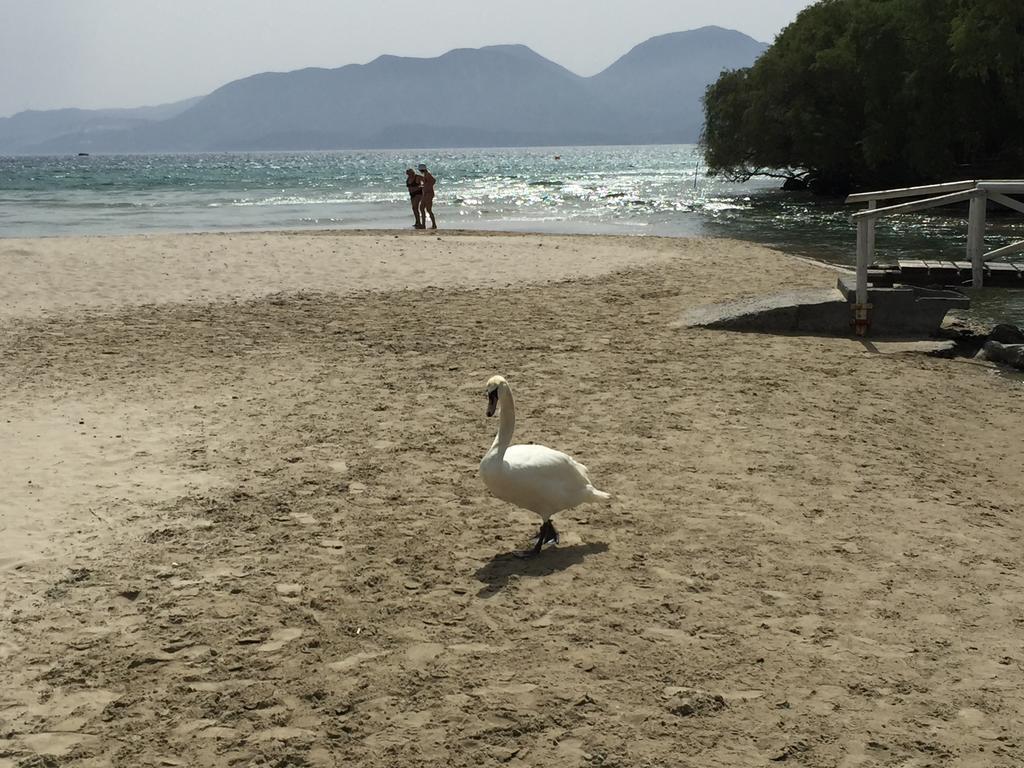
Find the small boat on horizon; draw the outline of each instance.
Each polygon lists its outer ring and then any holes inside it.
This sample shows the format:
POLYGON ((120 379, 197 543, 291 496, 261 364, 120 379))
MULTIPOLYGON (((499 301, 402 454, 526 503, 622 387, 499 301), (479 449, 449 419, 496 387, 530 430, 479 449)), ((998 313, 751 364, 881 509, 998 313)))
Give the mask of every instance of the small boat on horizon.
POLYGON ((85 152, 79 152, 78 155, 80 157, 88 157, 89 155, 89 153, 85 152))

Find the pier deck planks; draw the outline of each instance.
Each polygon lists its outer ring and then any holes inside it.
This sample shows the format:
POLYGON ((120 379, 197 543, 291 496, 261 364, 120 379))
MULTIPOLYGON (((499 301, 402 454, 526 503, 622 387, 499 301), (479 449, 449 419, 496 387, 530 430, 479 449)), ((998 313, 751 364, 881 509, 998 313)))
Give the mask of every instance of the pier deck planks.
MULTIPOLYGON (((961 286, 970 282, 972 271, 971 262, 927 259, 900 259, 894 264, 874 264, 870 268, 875 285, 898 283, 923 286, 936 285, 961 286)), ((984 264, 984 278, 986 287, 1001 287, 1024 288, 1024 262, 1008 262, 994 261, 984 264)))

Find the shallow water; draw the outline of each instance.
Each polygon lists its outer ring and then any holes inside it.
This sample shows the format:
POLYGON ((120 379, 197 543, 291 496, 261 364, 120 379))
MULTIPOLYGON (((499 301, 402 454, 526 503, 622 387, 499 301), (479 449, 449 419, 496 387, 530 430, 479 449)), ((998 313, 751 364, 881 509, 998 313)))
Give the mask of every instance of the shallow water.
MULTIPOLYGON (((28 157, 0 157, 0 234, 7 237, 254 229, 389 228, 411 226, 412 218, 404 182, 404 169, 425 161, 439 180, 435 210, 441 227, 573 233, 732 237, 754 241, 836 264, 853 264, 855 235, 848 206, 807 195, 780 192, 778 179, 759 179, 740 185, 707 176, 694 145, 671 146, 219 154, 28 157)), ((877 258, 963 258, 966 235, 966 204, 961 210, 933 211, 887 220, 877 230, 877 258)), ((976 296, 971 315, 982 321, 1024 322, 1024 291, 985 291, 976 296)), ((996 218, 990 222, 985 243, 991 248, 1024 238, 1024 220, 1020 216, 996 218)))

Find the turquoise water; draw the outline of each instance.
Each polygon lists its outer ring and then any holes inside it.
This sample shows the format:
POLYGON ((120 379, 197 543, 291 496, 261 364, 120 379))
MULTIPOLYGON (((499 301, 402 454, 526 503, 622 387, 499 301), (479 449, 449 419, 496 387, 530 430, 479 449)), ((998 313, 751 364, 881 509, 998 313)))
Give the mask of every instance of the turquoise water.
MULTIPOLYGON (((778 180, 762 179, 739 185, 707 176, 697 148, 691 145, 639 147, 578 147, 531 149, 379 151, 63 157, 0 157, 0 237, 232 230, 398 228, 413 224, 404 181, 404 169, 425 161, 439 180, 435 208, 440 227, 544 232, 731 237, 767 244, 832 263, 853 264, 855 233, 849 218, 852 208, 804 195, 781 193, 778 180)), ((877 231, 878 258, 963 258, 966 230, 964 208, 951 214, 928 212, 886 221, 877 231)), ((975 298, 977 319, 1024 323, 1024 294, 1018 291, 985 291, 975 298)), ((986 243, 991 248, 1024 238, 1024 220, 1018 215, 990 222, 986 243)))
POLYGON ((189 230, 400 227, 413 223, 404 181, 404 169, 426 161, 439 180, 435 209, 445 226, 577 232, 614 232, 676 234, 698 234, 704 218, 743 205, 742 199, 749 191, 772 185, 733 185, 712 181, 695 172, 698 156, 693 146, 655 147, 475 150, 416 153, 393 151, 14 158, 0 158, 0 223, 6 236, 189 230))

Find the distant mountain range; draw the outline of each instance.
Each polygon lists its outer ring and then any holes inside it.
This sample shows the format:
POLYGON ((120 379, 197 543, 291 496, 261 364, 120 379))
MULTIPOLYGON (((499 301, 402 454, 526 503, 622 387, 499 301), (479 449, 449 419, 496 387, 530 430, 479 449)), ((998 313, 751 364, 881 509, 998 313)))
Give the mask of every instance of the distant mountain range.
POLYGON ((684 143, 697 141, 703 120, 701 95, 723 70, 749 66, 768 46, 741 33, 716 27, 657 36, 637 46, 601 73, 585 79, 520 44, 454 50, 430 60, 383 55, 368 64, 255 75, 228 83, 207 96, 163 106, 137 109, 29 111, 0 120, 0 154, 227 151, 609 144, 684 143))

